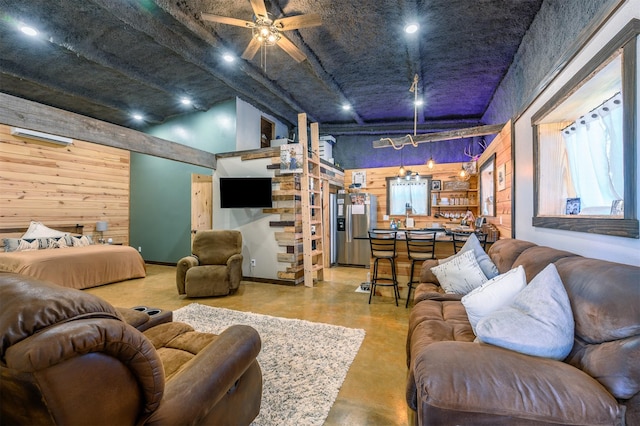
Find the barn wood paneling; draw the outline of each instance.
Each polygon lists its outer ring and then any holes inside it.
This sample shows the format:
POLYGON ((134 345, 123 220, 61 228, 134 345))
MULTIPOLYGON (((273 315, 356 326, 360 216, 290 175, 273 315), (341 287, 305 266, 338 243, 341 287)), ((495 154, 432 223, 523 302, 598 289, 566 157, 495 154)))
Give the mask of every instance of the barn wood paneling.
POLYGON ((41 222, 54 229, 58 226, 77 224, 84 224, 84 233, 96 239, 100 236, 95 230, 96 222, 100 220, 108 221, 108 229, 104 234, 105 238, 112 238, 114 243, 129 244, 130 151, 77 140, 67 147, 12 136, 10 126, 0 124, 0 197, 2 206, 0 210, 0 228, 26 228, 32 220, 41 222))

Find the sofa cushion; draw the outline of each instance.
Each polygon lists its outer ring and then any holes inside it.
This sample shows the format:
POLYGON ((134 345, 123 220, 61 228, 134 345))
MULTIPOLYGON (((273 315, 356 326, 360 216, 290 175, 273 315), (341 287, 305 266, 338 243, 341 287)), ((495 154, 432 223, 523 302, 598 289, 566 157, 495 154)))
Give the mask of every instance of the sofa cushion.
POLYGON ((446 262, 432 268, 432 271, 437 278, 444 290, 448 293, 466 294, 486 282, 487 278, 480 267, 477 261, 473 251, 468 251, 447 259, 446 262))
POLYGON ((640 296, 639 273, 637 267, 581 257, 568 257, 557 261, 556 265, 572 304, 576 338, 572 352, 566 361, 587 372, 599 381, 617 398, 627 399, 640 392, 640 296))
POLYGON ((504 273, 514 268, 514 262, 524 251, 532 247, 537 246, 533 243, 517 239, 503 238, 493 243, 488 251, 488 254, 498 269, 499 273, 504 273))
MULTIPOLYGON (((565 363, 543 358, 533 357, 489 345, 459 342, 440 342, 429 345, 417 356, 412 367, 412 378, 416 380, 417 392, 415 401, 408 399, 409 405, 418 405, 417 410, 422 424, 509 425, 539 425, 543 424, 590 425, 603 425, 624 424, 624 408, 595 380, 584 372, 565 363)), ((408 388, 407 397, 412 396, 408 388)))
POLYGON ((489 256, 484 250, 479 241, 476 235, 472 232, 463 246, 458 252, 458 253, 445 259, 439 261, 440 264, 446 263, 467 252, 472 251, 481 269, 486 277, 490 279, 498 275, 499 273, 498 269, 489 256))
POLYGON ((532 280, 530 284, 518 294, 509 306, 499 309, 479 321, 476 327, 476 332, 480 341, 530 355, 562 360, 569 354, 573 345, 574 331, 574 322, 570 304, 566 291, 554 265, 550 264, 532 280))
POLYGON ((477 323, 484 317, 500 308, 510 304, 521 290, 525 288, 526 284, 526 279, 523 267, 519 266, 506 273, 497 276, 491 279, 479 287, 462 297, 461 301, 465 308, 472 327, 475 330, 477 323))

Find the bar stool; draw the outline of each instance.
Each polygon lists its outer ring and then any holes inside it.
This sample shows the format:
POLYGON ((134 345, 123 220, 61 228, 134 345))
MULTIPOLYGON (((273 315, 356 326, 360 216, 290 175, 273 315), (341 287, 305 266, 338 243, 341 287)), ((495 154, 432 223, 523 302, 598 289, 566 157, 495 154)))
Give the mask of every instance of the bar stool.
POLYGON ((369 232, 369 238, 372 257, 374 257, 374 267, 371 282, 369 305, 375 290, 376 286, 393 286, 396 306, 398 306, 399 291, 395 265, 396 249, 396 231, 383 231, 375 230, 369 232), (389 260, 391 268, 391 278, 382 277, 378 277, 378 260, 389 260))
POLYGON ((406 231, 406 240, 408 257, 411 262, 410 276, 409 276, 407 300, 405 307, 408 307, 409 302, 412 289, 412 285, 415 281, 418 284, 419 280, 413 280, 415 263, 420 262, 421 263, 428 259, 435 259, 436 231, 406 231))
MULTIPOLYGON (((458 253, 458 251, 463 247, 470 235, 470 233, 466 233, 452 232, 452 239, 454 254, 458 253)), ((479 241, 482 246, 482 248, 486 251, 487 238, 487 234, 480 232, 474 232, 479 241)))

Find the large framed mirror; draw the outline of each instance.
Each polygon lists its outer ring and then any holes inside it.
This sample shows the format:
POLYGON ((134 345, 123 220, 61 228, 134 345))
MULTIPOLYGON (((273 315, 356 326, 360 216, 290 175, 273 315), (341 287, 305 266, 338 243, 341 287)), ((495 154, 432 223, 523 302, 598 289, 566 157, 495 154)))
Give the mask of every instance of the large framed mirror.
POLYGON ((480 193, 479 197, 480 203, 480 216, 496 217, 496 182, 495 178, 496 172, 496 167, 495 163, 496 159, 496 154, 494 153, 480 166, 479 173, 479 187, 480 193))
POLYGON ((636 44, 637 26, 630 25, 624 28, 532 117, 535 169, 533 226, 635 238, 639 235, 636 207, 637 192, 634 176, 636 168, 636 142, 634 137, 636 126, 636 86, 637 48, 636 44))

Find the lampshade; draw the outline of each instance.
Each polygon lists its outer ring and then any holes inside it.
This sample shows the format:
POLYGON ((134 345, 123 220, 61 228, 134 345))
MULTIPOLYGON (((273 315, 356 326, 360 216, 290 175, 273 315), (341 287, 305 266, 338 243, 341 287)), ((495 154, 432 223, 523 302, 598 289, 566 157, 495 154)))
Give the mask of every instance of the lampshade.
POLYGON ((96 231, 103 232, 107 230, 108 228, 108 223, 105 221, 100 221, 96 222, 96 231))

